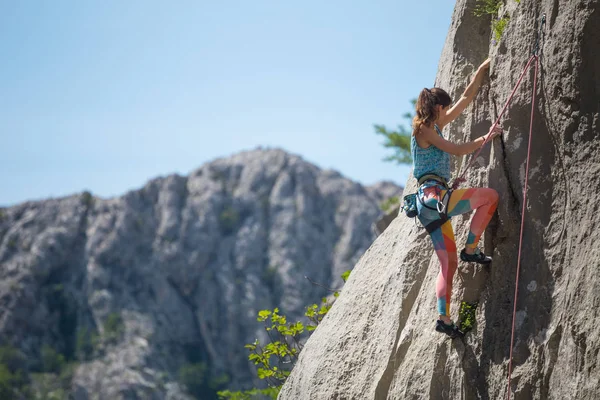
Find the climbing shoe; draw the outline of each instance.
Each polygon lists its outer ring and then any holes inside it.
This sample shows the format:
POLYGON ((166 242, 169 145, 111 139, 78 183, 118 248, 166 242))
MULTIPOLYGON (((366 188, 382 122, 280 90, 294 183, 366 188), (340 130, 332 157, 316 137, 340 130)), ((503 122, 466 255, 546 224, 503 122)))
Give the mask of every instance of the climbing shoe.
POLYGON ((464 333, 459 330, 457 326, 453 323, 449 325, 444 322, 441 320, 437 320, 435 329, 437 332, 444 333, 451 337, 451 338, 462 337, 464 336, 464 333))
POLYGON ((491 263, 492 259, 491 257, 487 256, 477 248, 474 253, 475 254, 467 254, 464 249, 461 251, 460 256, 461 260, 467 262, 475 262, 481 264, 487 264, 491 263))

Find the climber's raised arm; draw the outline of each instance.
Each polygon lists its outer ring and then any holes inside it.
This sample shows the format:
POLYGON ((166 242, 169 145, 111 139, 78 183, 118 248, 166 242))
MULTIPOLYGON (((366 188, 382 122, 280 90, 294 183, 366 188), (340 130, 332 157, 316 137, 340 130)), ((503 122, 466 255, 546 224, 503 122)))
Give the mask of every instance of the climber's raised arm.
POLYGON ((496 126, 493 130, 491 130, 486 134, 470 142, 457 143, 447 140, 442 136, 438 134, 432 129, 421 129, 420 134, 426 141, 426 143, 430 144, 447 153, 454 155, 460 156, 472 153, 484 144, 489 139, 493 139, 502 133, 502 129, 500 126, 496 126))
POLYGON ((490 60, 488 57, 479 67, 475 75, 467 87, 459 100, 448 110, 440 115, 440 125, 443 126, 451 122, 457 118, 472 101, 475 97, 483 79, 489 68, 490 60))

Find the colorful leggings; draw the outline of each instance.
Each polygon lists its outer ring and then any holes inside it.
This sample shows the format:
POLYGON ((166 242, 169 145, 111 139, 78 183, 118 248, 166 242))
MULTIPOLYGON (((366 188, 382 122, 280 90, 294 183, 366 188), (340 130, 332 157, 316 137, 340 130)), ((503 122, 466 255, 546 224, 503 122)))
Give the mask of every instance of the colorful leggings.
MULTIPOLYGON (((448 205, 448 217, 454 216, 476 210, 471 222, 470 229, 465 247, 475 249, 482 234, 490 221, 498 203, 498 193, 492 188, 471 188, 469 189, 457 189, 452 192, 448 205)), ((430 234, 435 250, 441 265, 440 273, 438 274, 436 292, 439 315, 447 316, 450 314, 450 305, 452 282, 458 263, 456 245, 452 226, 449 219, 441 227, 430 234)), ((429 186, 424 185, 419 191, 419 195, 428 206, 436 208, 437 200, 443 198, 446 191, 435 185, 429 186)), ((420 213, 419 218, 424 225, 435 219, 437 211, 420 213)))

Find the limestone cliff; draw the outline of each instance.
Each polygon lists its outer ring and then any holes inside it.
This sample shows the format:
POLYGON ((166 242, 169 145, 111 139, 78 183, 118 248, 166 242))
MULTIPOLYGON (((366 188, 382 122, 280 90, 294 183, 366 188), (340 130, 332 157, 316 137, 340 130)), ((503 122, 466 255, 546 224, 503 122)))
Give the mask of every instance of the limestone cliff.
MULTIPOLYGON (((498 45, 491 43, 490 19, 473 15, 477 0, 457 0, 435 83, 455 97, 460 96, 476 67, 489 55, 492 59, 490 78, 463 116, 449 126, 446 133, 454 141, 471 140, 487 132, 510 93, 531 54, 542 13, 548 15, 541 54, 537 105, 534 111, 533 141, 518 299, 511 393, 513 399, 600 399, 599 266, 600 217, 596 192, 600 182, 600 79, 600 4, 598 0, 560 1, 555 0, 505 1, 501 13, 510 13, 511 20, 498 45)), ((495 258, 489 269, 461 263, 454 281, 451 315, 456 319, 460 302, 479 300, 475 328, 462 340, 449 340, 434 331, 435 312, 435 281, 439 266, 426 232, 402 215, 396 218, 359 261, 336 304, 309 340, 280 395, 280 399, 506 399, 512 315, 531 102, 533 69, 526 77, 502 123, 506 133, 485 150, 467 175, 467 186, 489 186, 499 190, 501 201, 498 211, 484 237, 483 246, 495 258)), ((453 218, 459 249, 464 243, 470 216, 453 218)), ((411 178, 406 188, 414 192, 416 184, 411 178)), ((455 164, 455 171, 469 159, 455 164)))
MULTIPOLYGON (((259 149, 212 161, 186 176, 174 175, 153 180, 143 187, 113 199, 100 199, 88 193, 0 209, 0 369, 30 371, 29 389, 48 394, 61 375, 74 399, 188 399, 179 377, 183 366, 196 366, 188 373, 196 373, 196 393, 217 388, 220 376, 229 375, 228 388, 247 387, 253 383, 254 365, 249 365, 243 345, 266 335, 255 319, 258 310, 278 307, 291 318, 304 314, 304 307, 326 295, 324 289, 309 282, 305 275, 327 287, 341 287, 340 274, 352 268, 376 236, 371 226, 379 214, 379 201, 387 195, 397 195, 402 189, 387 182, 367 188, 332 171, 324 171, 298 157, 276 149, 259 149), (65 373, 64 362, 78 362, 65 373)), ((24 398, 25 383, 14 379, 15 389, 10 398, 24 398)), ((0 399, 8 392, 2 392, 5 374, 0 374, 0 399)))

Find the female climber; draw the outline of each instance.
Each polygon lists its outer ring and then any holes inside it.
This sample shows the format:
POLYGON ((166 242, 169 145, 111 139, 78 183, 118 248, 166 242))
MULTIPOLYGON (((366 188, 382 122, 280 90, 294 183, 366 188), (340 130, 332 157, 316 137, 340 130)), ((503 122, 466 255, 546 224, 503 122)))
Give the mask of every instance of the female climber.
POLYGON ((489 58, 480 65, 474 77, 459 100, 453 105, 449 94, 440 88, 423 89, 417 100, 411 140, 411 150, 413 161, 413 173, 419 184, 417 206, 419 219, 429 232, 436 253, 439 259, 441 268, 437 280, 436 293, 439 316, 435 329, 453 338, 463 334, 449 318, 452 281, 458 264, 456 247, 453 230, 449 217, 474 211, 465 247, 460 253, 461 261, 489 264, 492 260, 477 248, 480 237, 488 224, 498 204, 498 193, 492 188, 476 188, 449 190, 448 183, 450 176, 450 155, 460 156, 474 152, 486 142, 501 134, 503 129, 496 127, 485 135, 470 142, 458 144, 445 139, 441 133, 444 126, 456 119, 474 98, 489 67, 489 58))

